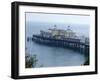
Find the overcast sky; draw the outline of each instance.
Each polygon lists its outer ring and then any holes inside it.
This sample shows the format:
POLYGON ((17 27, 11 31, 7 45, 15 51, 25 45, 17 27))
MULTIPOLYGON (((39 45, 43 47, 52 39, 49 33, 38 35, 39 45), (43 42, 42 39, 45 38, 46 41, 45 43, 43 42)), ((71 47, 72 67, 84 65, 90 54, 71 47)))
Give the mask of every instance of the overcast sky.
POLYGON ((70 15, 56 14, 51 14, 37 13, 26 13, 26 21, 31 22, 29 21, 34 22, 42 22, 47 23, 45 22, 50 23, 60 23, 64 24, 68 23, 75 24, 80 24, 89 25, 90 21, 90 17, 89 16, 79 15, 70 15))

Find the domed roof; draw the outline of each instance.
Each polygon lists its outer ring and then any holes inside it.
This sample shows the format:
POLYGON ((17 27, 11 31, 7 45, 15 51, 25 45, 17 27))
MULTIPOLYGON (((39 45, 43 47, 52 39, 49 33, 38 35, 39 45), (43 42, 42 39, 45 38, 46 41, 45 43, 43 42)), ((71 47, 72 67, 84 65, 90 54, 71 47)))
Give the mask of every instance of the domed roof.
POLYGON ((69 25, 66 31, 69 32, 75 33, 70 29, 70 27, 69 25))

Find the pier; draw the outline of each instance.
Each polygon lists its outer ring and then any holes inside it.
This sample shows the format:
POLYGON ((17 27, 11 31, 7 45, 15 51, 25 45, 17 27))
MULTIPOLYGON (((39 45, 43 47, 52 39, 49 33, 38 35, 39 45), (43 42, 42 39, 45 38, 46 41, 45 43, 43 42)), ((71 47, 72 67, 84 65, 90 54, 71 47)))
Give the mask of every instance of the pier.
POLYGON ((85 55, 89 54, 89 44, 85 43, 82 42, 78 39, 67 38, 66 40, 64 39, 57 39, 50 37, 52 38, 48 37, 44 37, 39 35, 33 35, 32 40, 33 41, 40 44, 51 46, 56 47, 60 47, 70 49, 74 51, 79 52, 83 54, 87 54, 85 55))

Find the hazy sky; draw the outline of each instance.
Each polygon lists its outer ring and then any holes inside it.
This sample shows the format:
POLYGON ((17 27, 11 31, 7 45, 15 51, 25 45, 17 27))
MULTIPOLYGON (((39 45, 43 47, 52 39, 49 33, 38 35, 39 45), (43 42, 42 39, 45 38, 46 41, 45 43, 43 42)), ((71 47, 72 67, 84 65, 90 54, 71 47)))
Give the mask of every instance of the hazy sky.
POLYGON ((90 17, 89 16, 79 15, 70 15, 56 14, 51 14, 37 13, 26 13, 26 21, 27 21, 31 22, 29 21, 34 22, 43 22, 47 23, 45 22, 50 23, 60 23, 64 24, 67 23, 76 24, 80 24, 89 25, 90 21, 90 17))

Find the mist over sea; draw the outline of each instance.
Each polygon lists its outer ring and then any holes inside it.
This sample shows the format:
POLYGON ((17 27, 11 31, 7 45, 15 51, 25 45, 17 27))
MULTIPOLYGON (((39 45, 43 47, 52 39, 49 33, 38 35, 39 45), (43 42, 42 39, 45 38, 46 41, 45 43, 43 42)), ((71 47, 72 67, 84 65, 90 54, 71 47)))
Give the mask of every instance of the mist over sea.
POLYGON ((54 25, 58 26, 55 28, 67 30, 68 26, 70 26, 70 30, 71 29, 75 32, 76 32, 77 35, 83 35, 87 37, 89 37, 89 27, 90 29, 89 25, 80 24, 76 24, 66 23, 64 24, 60 23, 62 24, 56 23, 51 23, 37 22, 26 22, 26 34, 27 36, 31 36, 33 34, 39 34, 40 32, 40 30, 48 31, 49 28, 54 28, 54 25))

